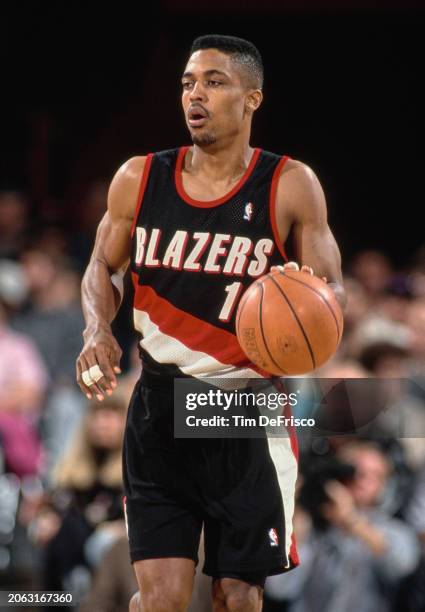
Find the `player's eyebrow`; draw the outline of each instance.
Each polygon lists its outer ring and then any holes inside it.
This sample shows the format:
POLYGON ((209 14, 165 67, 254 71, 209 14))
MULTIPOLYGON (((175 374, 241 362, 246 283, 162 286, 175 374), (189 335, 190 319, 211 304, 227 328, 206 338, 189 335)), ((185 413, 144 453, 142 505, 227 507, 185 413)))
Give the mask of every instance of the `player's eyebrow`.
MULTIPOLYGON (((203 76, 208 77, 210 77, 214 75, 220 75, 220 76, 228 78, 228 76, 225 72, 215 69, 210 69, 203 72, 203 76)), ((194 73, 190 71, 186 71, 182 76, 182 80, 184 78, 189 78, 194 76, 194 73)))

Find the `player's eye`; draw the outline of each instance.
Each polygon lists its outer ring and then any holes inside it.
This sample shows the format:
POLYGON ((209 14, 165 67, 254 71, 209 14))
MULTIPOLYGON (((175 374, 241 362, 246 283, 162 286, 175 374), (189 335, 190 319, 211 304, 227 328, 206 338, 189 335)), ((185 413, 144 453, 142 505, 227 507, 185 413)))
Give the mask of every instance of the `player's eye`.
POLYGON ((193 85, 193 83, 188 81, 182 83, 182 86, 184 90, 190 90, 193 85))
POLYGON ((208 86, 215 87, 221 86, 222 82, 214 80, 208 80, 207 82, 208 86))

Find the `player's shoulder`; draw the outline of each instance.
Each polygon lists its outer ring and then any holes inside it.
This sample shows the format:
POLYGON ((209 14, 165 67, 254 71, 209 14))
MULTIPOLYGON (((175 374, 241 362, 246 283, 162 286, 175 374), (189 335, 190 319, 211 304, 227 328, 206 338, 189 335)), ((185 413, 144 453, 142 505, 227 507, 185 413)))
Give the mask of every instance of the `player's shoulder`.
POLYGON ((281 180, 286 182, 293 181, 303 184, 310 184, 318 180, 317 176, 313 169, 308 165, 306 163, 296 159, 288 158, 283 166, 280 176, 281 180))
POLYGON ((278 185, 280 190, 280 185, 284 184, 286 190, 291 185, 308 187, 319 181, 312 168, 304 162, 300 160, 292 158, 287 155, 278 154, 274 152, 268 151, 261 149, 262 157, 268 159, 274 168, 274 180, 278 178, 278 185))
POLYGON ((186 147, 177 147, 173 148, 156 151, 143 156, 135 156, 126 161, 118 170, 117 174, 122 175, 128 180, 131 180, 135 178, 140 177, 140 173, 143 171, 148 160, 152 161, 153 157, 158 166, 175 164, 174 163, 177 157, 182 148, 188 148, 186 147))
POLYGON ((123 182, 136 181, 140 179, 141 172, 143 172, 148 156, 144 155, 145 156, 135 156, 130 158, 121 165, 118 169, 114 177, 123 182))
POLYGON ((278 190, 278 196, 294 199, 305 198, 309 196, 314 199, 322 189, 318 177, 312 168, 304 162, 296 159, 288 158, 283 166, 279 177, 278 190))
POLYGON ((153 158, 158 166, 173 164, 181 147, 138 156, 131 157, 120 166, 116 172, 110 185, 108 197, 108 209, 110 214, 114 217, 123 217, 132 218, 136 210, 141 182, 146 171, 150 170, 153 158))
POLYGON ((277 193, 277 208, 290 216, 296 218, 315 216, 326 208, 325 200, 322 187, 318 178, 314 171, 308 164, 296 159, 288 158, 282 169, 278 182, 277 193))
POLYGON ((116 172, 110 184, 108 195, 108 211, 113 218, 132 218, 136 208, 141 179, 143 174, 148 156, 136 156, 129 159, 120 166, 116 172))

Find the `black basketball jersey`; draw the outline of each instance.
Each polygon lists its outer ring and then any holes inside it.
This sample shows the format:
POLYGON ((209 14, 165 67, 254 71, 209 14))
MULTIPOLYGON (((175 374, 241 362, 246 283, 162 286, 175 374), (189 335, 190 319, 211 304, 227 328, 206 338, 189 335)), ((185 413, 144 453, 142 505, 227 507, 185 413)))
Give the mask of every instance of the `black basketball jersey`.
POLYGON ((141 335, 140 347, 144 369, 150 372, 175 376, 216 377, 259 377, 268 375, 250 362, 240 347, 235 332, 235 316, 239 300, 246 288, 256 279, 268 272, 272 265, 282 264, 287 257, 278 237, 275 215, 275 198, 280 173, 287 158, 256 148, 244 175, 230 192, 221 198, 209 201, 197 201, 185 192, 182 180, 182 168, 188 146, 148 155, 141 181, 138 205, 133 223, 131 269, 135 289, 134 306, 134 326, 141 335))

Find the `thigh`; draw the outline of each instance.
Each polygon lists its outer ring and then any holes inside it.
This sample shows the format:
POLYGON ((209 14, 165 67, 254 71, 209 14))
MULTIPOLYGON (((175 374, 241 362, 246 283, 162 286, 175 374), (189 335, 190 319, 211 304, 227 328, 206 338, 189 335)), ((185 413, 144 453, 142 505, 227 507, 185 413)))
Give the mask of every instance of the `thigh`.
POLYGON ((132 562, 150 559, 177 558, 186 558, 196 561, 202 520, 194 502, 196 491, 184 464, 184 458, 174 439, 173 424, 173 394, 155 389, 148 388, 138 383, 133 394, 129 409, 124 442, 123 459, 125 506, 131 558, 132 562))

